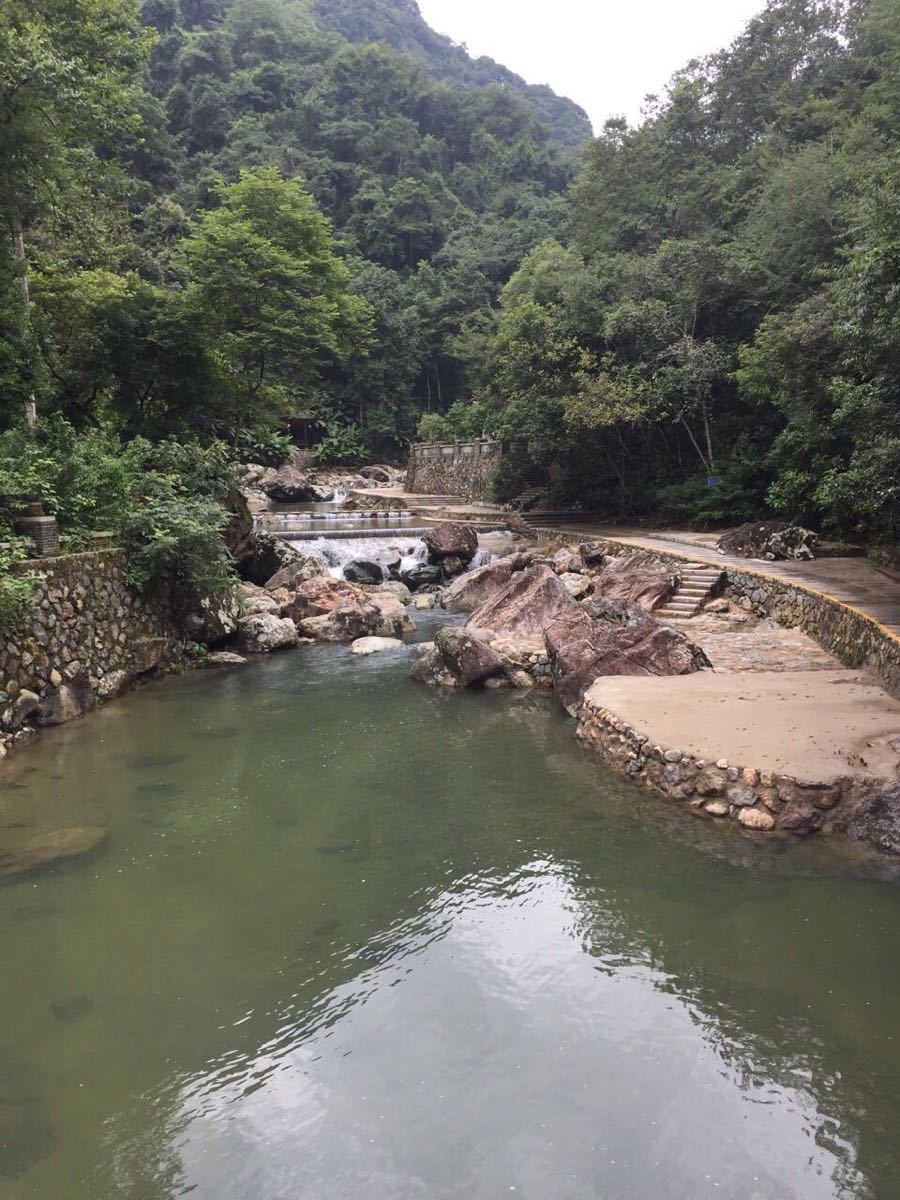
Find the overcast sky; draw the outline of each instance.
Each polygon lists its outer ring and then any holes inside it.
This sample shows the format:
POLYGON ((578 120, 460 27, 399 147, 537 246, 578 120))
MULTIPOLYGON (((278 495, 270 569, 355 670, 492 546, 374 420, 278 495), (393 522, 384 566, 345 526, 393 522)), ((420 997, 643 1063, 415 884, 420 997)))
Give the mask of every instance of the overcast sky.
POLYGON ((660 93, 672 73, 691 59, 724 47, 739 33, 747 20, 764 6, 764 0, 418 0, 424 17, 433 28, 466 45, 472 55, 488 55, 533 83, 545 83, 585 107, 597 130, 608 116, 625 114, 633 124, 638 120, 645 94, 660 93))

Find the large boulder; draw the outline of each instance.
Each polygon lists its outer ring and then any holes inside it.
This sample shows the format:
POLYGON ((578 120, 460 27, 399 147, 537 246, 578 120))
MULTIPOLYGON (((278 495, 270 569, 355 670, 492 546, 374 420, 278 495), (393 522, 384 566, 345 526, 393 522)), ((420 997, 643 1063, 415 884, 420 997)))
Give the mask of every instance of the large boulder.
POLYGON ((446 669, 460 687, 467 688, 480 684, 489 678, 504 675, 504 664, 500 657, 487 643, 467 630, 456 627, 444 627, 438 633, 435 640, 436 649, 446 669))
POLYGON ((378 464, 373 464, 360 468, 359 475, 366 480, 372 480, 381 483, 387 483, 391 482, 391 474, 389 468, 378 464))
POLYGON ((391 638, 399 638, 406 634, 415 632, 415 625, 408 615, 406 607, 394 594, 374 588, 366 593, 366 603, 376 608, 380 616, 372 631, 376 635, 391 638))
POLYGON ((252 547, 238 563, 241 578, 262 586, 282 569, 296 563, 306 561, 306 557, 286 540, 267 531, 256 529, 252 547))
POLYGON ((467 624, 468 628, 502 635, 533 636, 540 633, 565 609, 575 605, 574 600, 551 568, 543 564, 536 564, 512 575, 509 582, 472 613, 467 624))
POLYGON ((281 502, 307 502, 316 500, 315 490, 307 475, 290 462, 279 468, 267 470, 258 483, 260 488, 271 499, 281 502))
POLYGON ((642 553, 608 559, 605 566, 594 577, 594 594, 624 599, 631 602, 648 612, 662 605, 674 592, 680 580, 679 572, 673 567, 664 566, 650 556, 642 553))
POLYGON ((544 636, 556 692, 563 706, 573 715, 579 710, 586 691, 598 677, 610 675, 665 676, 687 674, 711 665, 703 651, 680 632, 656 620, 635 604, 622 600, 595 597, 560 613, 546 628, 544 636))
POLYGON ((477 535, 475 529, 471 526, 455 522, 446 522, 425 531, 422 539, 427 547, 429 562, 436 565, 449 558, 457 558, 464 564, 470 562, 477 552, 477 535))
POLYGON ((81 676, 71 681, 63 684, 44 698, 36 711, 37 724, 41 726, 53 726, 63 724, 96 708, 96 701, 88 676, 81 676))
POLYGON ((337 643, 353 642, 363 637, 374 635, 385 627, 385 620, 379 608, 373 604, 361 603, 345 603, 322 615, 307 618, 298 623, 297 628, 301 636, 322 642, 337 643))
POLYGON ((513 573, 512 558, 495 559, 458 577, 442 593, 441 603, 448 612, 457 613, 469 613, 482 606, 508 583, 513 573))
POLYGON ((863 842, 885 853, 900 856, 900 781, 888 787, 865 800, 857 806, 847 825, 847 835, 852 839, 863 842))
POLYGON ((294 588, 290 599, 284 609, 284 615, 299 623, 305 620, 326 614, 341 606, 363 603, 364 593, 360 586, 328 576, 318 576, 301 582, 294 588))
POLYGON ((383 581, 377 585, 373 594, 383 593, 393 595, 402 605, 408 605, 412 600, 412 595, 410 590, 402 581, 396 580, 383 581))
POLYGON ((718 539, 717 546, 721 552, 751 558, 769 560, 809 560, 814 558, 818 542, 818 535, 811 531, 782 520, 767 520, 747 523, 725 533, 718 539))
POLYGON ((378 563, 362 559, 355 559, 347 562, 343 569, 344 578, 353 583, 375 585, 384 581, 384 571, 378 563))
POLYGON ((292 559, 288 564, 282 567, 264 582, 263 586, 267 592, 274 592, 284 588, 291 589, 308 580, 328 576, 328 569, 323 560, 317 557, 304 557, 298 553, 297 557, 292 559))
POLYGON ((441 583, 442 574, 439 566, 420 563, 413 567, 400 573, 401 580, 412 592, 423 586, 437 585, 441 583))
POLYGON ((423 652, 410 671, 410 678, 431 687, 456 687, 457 683, 444 664, 443 659, 436 646, 432 646, 423 652))
POLYGON ((238 636, 242 651, 246 653, 263 654, 296 646, 298 641, 297 629, 293 621, 287 618, 281 618, 269 613, 261 613, 243 618, 238 622, 238 636))
POLYGON ((223 641, 235 633, 239 614, 238 598, 233 592, 219 597, 204 597, 195 609, 182 618, 182 627, 191 640, 202 645, 213 646, 223 641))

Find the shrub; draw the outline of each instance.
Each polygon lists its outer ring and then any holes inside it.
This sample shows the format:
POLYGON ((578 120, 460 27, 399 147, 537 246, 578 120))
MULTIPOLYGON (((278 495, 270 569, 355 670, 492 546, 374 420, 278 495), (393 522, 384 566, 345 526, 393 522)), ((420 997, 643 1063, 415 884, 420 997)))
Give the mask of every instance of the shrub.
POLYGON ((314 463, 350 466, 360 465, 365 462, 368 456, 360 435, 360 431, 356 425, 341 426, 336 423, 329 423, 326 427, 326 435, 313 451, 312 457, 314 463))
POLYGON ((453 440, 453 433, 447 417, 436 413, 424 413, 420 419, 417 430, 417 439, 421 442, 445 442, 453 440))
POLYGON ((256 463, 273 467, 280 467, 288 458, 293 447, 293 442, 289 436, 267 426, 256 426, 241 432, 237 441, 237 457, 241 463, 256 463))
POLYGON ((204 599, 224 599, 232 592, 236 579, 232 562, 222 537, 228 515, 220 501, 207 496, 191 496, 166 476, 150 474, 145 482, 142 501, 134 510, 125 514, 120 527, 120 536, 128 557, 128 579, 133 585, 145 593, 166 588, 179 609, 187 613, 204 599))
POLYGON ((26 619, 33 609, 33 589, 37 576, 30 574, 12 574, 9 567, 27 557, 27 552, 20 540, 0 544, 0 633, 5 634, 15 630, 26 619))

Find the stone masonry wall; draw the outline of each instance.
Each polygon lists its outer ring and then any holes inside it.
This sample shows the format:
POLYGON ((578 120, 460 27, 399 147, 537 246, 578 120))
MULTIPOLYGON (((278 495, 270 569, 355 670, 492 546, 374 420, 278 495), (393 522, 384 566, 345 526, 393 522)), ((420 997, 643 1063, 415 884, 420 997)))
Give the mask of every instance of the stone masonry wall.
POLYGON ((418 444, 411 447, 406 486, 407 492, 425 495, 455 495, 471 501, 489 499, 492 476, 502 454, 502 446, 499 442, 483 440, 472 442, 418 444))
POLYGON ((577 738, 589 748, 598 752, 608 767, 676 801, 683 802, 702 815, 732 819, 748 829, 765 832, 779 830, 795 834, 807 834, 822 830, 843 833, 848 819, 861 800, 884 787, 884 781, 847 776, 825 784, 812 783, 719 760, 712 763, 651 742, 649 738, 594 701, 589 690, 580 715, 577 738))
POLYGON ((55 725, 125 690, 136 677, 158 668, 166 660, 177 636, 165 603, 147 601, 126 584, 124 552, 113 549, 32 561, 17 565, 16 571, 40 576, 34 590, 34 612, 23 628, 0 639, 0 746, 19 738, 25 721, 55 725))

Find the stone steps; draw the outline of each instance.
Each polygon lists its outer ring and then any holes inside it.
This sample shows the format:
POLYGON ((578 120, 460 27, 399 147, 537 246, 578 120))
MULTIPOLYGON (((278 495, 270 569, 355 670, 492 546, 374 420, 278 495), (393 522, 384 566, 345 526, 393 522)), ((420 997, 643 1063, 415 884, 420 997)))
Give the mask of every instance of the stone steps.
POLYGON ((656 610, 654 615, 663 619, 687 619, 695 615, 720 584, 725 572, 722 569, 706 565, 688 564, 682 572, 680 584, 664 606, 656 610))

